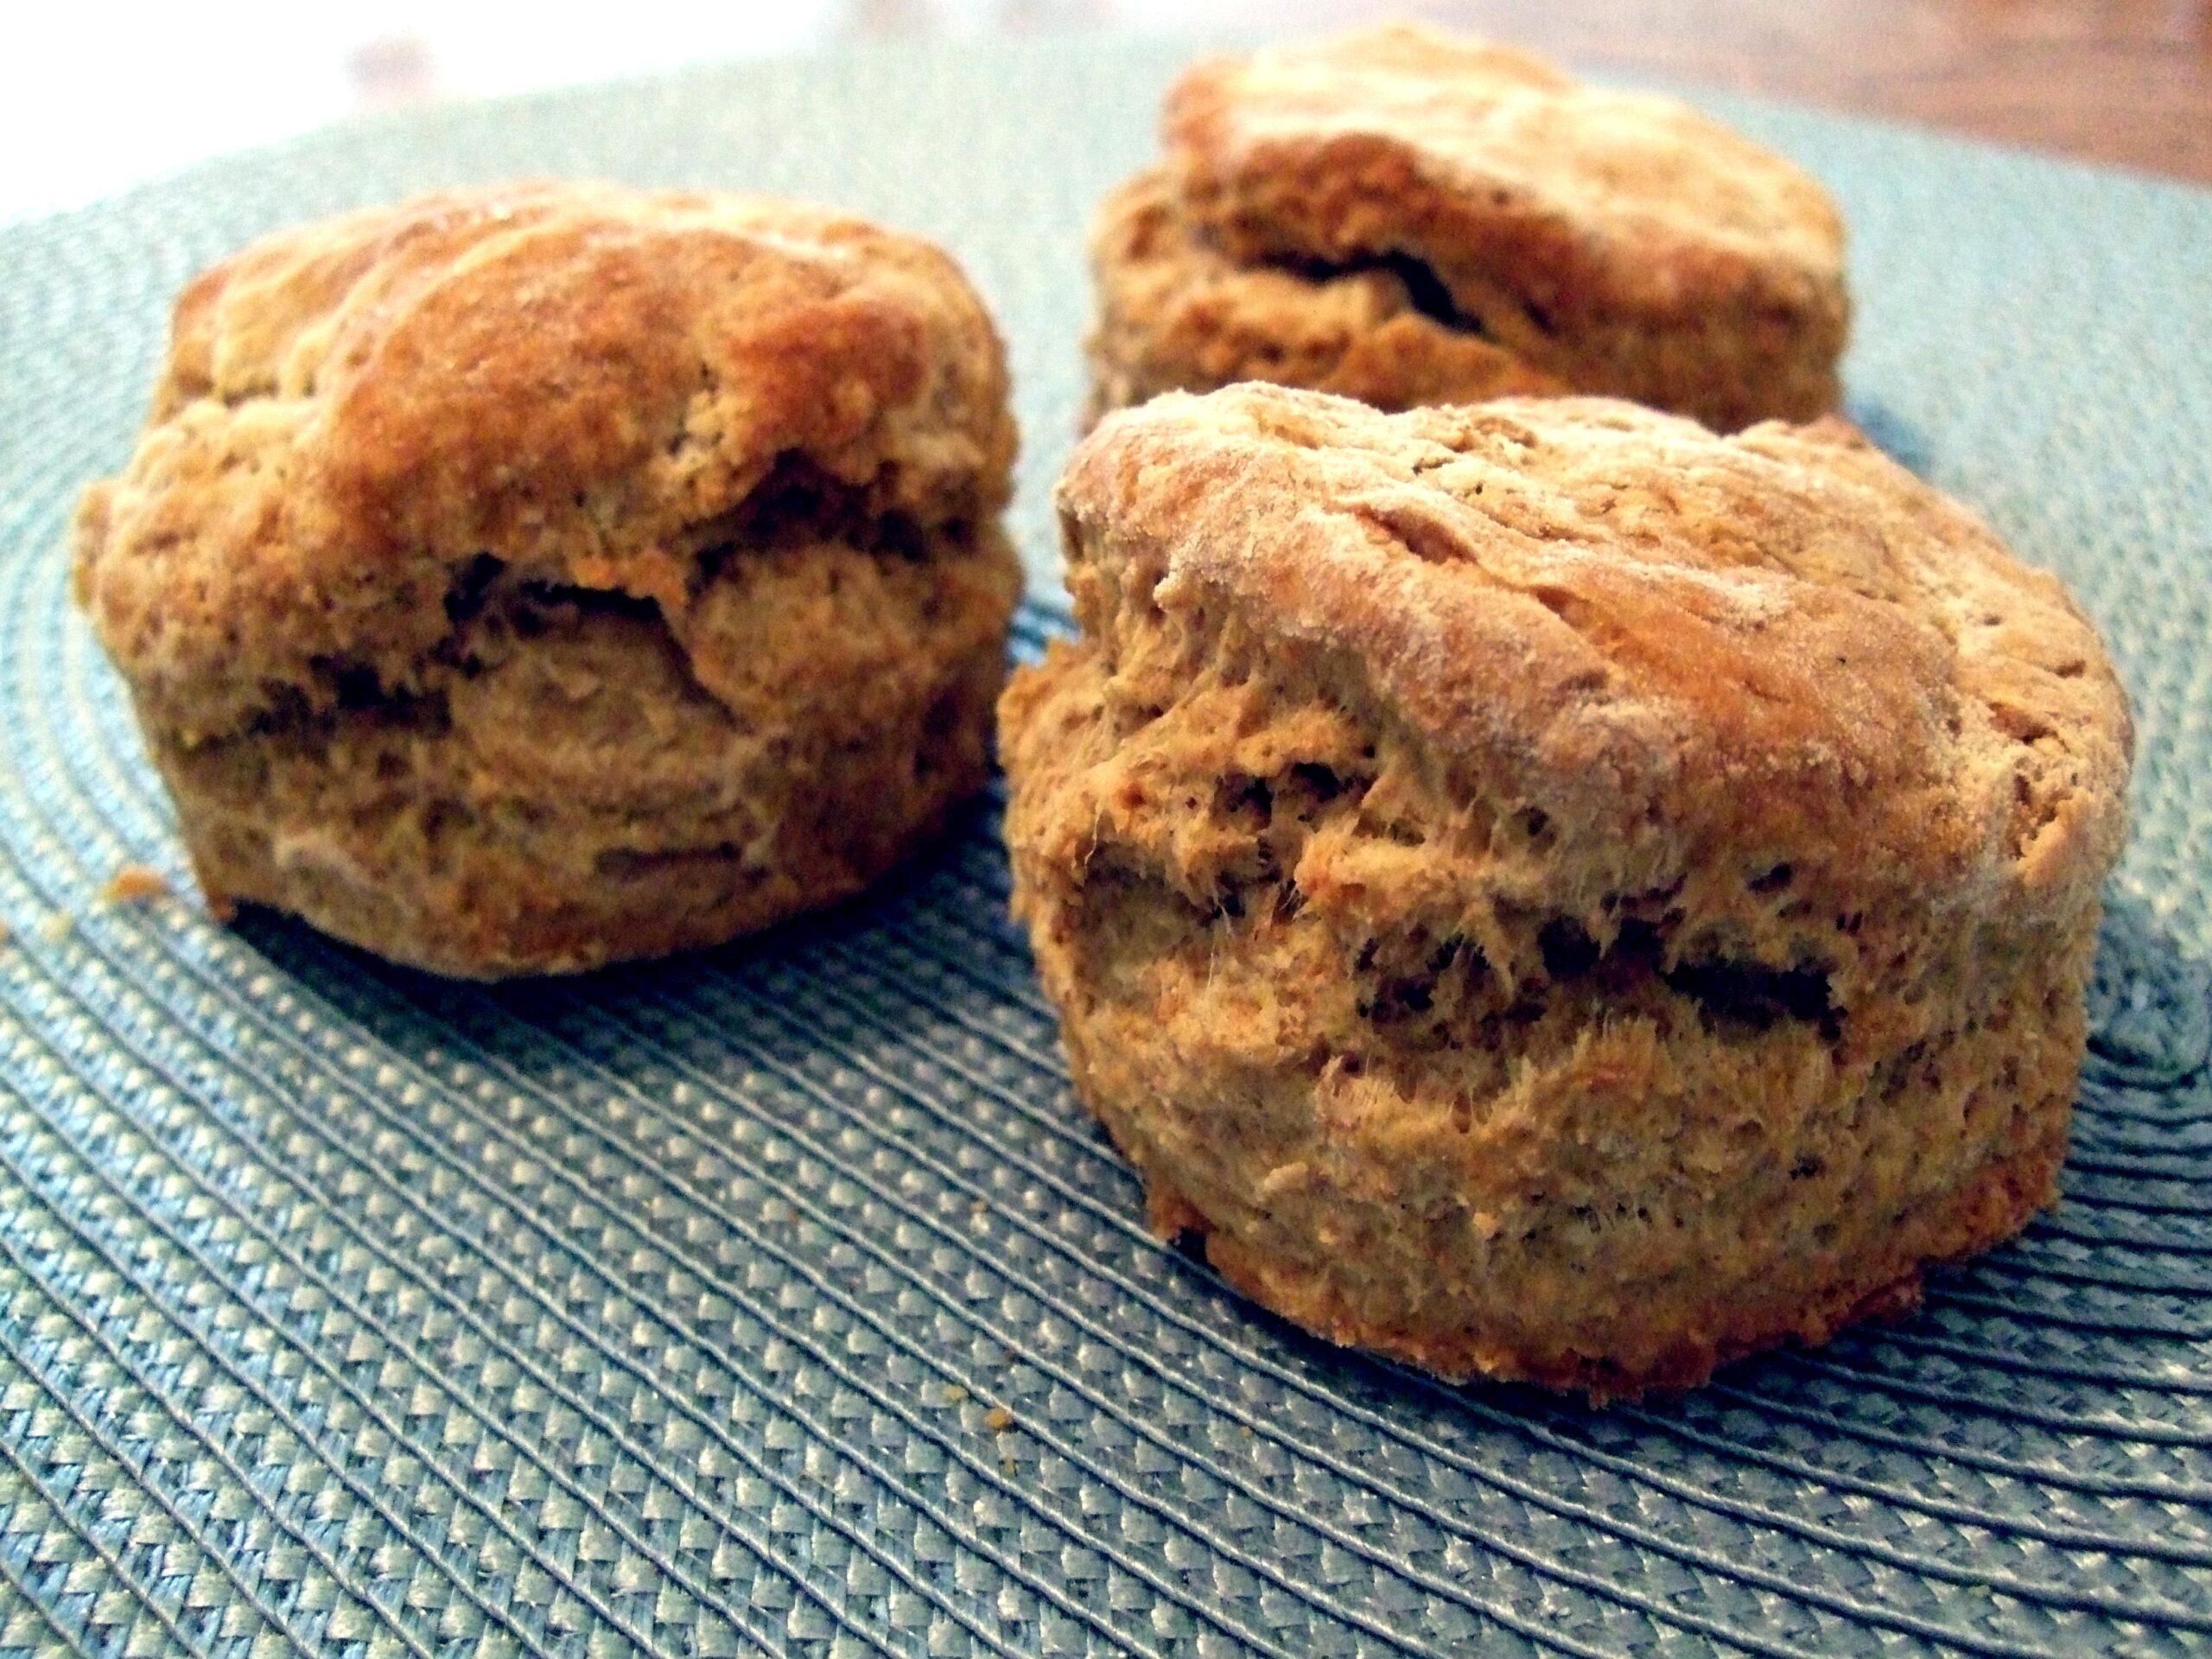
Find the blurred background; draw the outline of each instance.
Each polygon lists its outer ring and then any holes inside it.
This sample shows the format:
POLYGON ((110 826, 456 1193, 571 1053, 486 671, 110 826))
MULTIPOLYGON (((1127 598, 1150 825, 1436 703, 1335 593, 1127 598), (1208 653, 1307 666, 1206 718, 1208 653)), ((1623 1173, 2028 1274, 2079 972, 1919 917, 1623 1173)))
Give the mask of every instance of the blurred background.
POLYGON ((678 0, 627 7, 599 0, 339 0, 325 4, 233 0, 182 4, 42 3, 0 25, 0 219, 73 205, 203 157, 395 106, 663 71, 692 61, 806 51, 856 40, 1094 30, 1291 35, 1392 16, 1420 16, 1525 44, 1592 70, 1715 86, 1917 122, 2088 159, 2212 183, 2212 0, 1460 0, 1460 3, 1313 0, 678 0))

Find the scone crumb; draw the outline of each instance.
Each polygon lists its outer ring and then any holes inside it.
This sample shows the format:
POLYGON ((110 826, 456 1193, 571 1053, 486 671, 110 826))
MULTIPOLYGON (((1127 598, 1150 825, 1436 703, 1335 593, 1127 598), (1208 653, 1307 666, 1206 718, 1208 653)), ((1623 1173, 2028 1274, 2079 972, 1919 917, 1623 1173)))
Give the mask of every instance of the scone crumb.
POLYGON ((985 1423, 994 1433, 1004 1434, 1014 1428, 1016 1421, 1014 1413, 1007 1407, 1000 1405, 992 1407, 986 1414, 985 1423))
POLYGON ((119 868, 101 893, 102 902, 110 905, 131 904, 165 895, 170 891, 167 879, 151 867, 133 863, 119 868))
POLYGON ((945 1403, 957 1405, 964 1402, 969 1396, 967 1389, 957 1383, 948 1383, 942 1389, 945 1403))
POLYGON ((58 944, 67 938, 73 927, 73 918, 67 912, 56 912, 47 916, 41 924, 40 931, 43 939, 51 944, 58 944))

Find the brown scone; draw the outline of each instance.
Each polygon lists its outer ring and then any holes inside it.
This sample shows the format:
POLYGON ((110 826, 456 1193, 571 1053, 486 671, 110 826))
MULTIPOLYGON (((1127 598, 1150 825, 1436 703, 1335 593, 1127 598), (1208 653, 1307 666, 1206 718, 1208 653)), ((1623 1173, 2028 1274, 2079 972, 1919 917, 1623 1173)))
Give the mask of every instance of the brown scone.
POLYGON ((1672 99, 1587 88, 1522 53, 1394 25, 1323 41, 1196 63, 1170 91, 1162 123, 1167 160, 1109 196, 1093 236, 1100 316, 1089 341, 1095 414, 1173 387, 1200 391, 1250 378, 1351 394, 1386 409, 1567 389, 1627 397, 1731 430, 1762 418, 1809 419, 1834 407, 1848 318, 1840 219, 1817 183, 1779 157, 1672 99))
POLYGON ((1161 1231, 1195 1230, 1236 1285, 1309 1329, 1456 1378, 1482 1372, 1614 1395, 1695 1384, 1730 1357, 1911 1302, 1924 1266, 2004 1239, 2053 1197, 2077 1076, 2101 880, 2120 848, 2133 728, 2098 637, 2055 578, 2015 563, 1988 530, 1835 423, 1761 425, 1734 438, 1611 399, 1521 399, 1389 416, 1325 395, 1250 385, 1110 416, 1077 451, 1058 489, 1081 637, 1014 676, 999 709, 1017 908, 1063 1023, 1075 1084, 1141 1173, 1161 1231))
POLYGON ((1277 263, 1240 264, 1190 231, 1179 214, 1170 174, 1155 168, 1114 190, 1103 206, 1092 238, 1092 257, 1101 303, 1087 349, 1093 376, 1089 420, 1173 390, 1207 390, 1254 378, 1338 393, 1389 410, 1520 394, 1563 393, 1571 389, 1481 333, 1440 318, 1415 302, 1419 279, 1382 263, 1359 264, 1332 275, 1304 274, 1277 263))
POLYGON ((1020 567, 998 527, 1015 442, 1001 346, 978 299, 947 257, 922 242, 815 208, 762 199, 544 183, 431 196, 277 234, 202 275, 182 294, 149 424, 125 472, 88 490, 76 521, 78 595, 129 686, 211 905, 270 904, 392 959, 465 976, 564 971, 716 942, 853 893, 926 836, 982 779, 1020 567))

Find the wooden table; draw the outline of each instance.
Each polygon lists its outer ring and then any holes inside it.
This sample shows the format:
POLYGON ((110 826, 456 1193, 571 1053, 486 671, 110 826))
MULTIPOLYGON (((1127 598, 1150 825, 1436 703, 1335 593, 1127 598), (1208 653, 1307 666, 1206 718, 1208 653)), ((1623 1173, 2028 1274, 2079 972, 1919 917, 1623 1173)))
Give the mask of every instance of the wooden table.
POLYGON ((498 0, 338 0, 301 9, 283 30, 261 27, 244 7, 153 9, 118 35, 108 8, 35 7, 16 29, 17 51, 0 54, 0 219, 86 200, 212 153, 270 141, 368 109, 664 70, 690 60, 821 48, 850 38, 1122 29, 1285 35, 1315 33, 1376 17, 1412 15, 1517 42, 1593 70, 1641 73, 1909 120, 2212 184, 2212 0, 670 0, 645 10, 545 6, 522 31, 498 0), (208 98, 214 85, 259 88, 252 97, 208 98))
MULTIPOLYGON (((1370 0, 1004 0, 957 10, 1000 29, 1077 26, 1230 27, 1287 34, 1322 30, 1376 16, 1414 16, 1497 36, 1594 68, 1641 72, 1942 127, 1993 140, 2212 184, 2212 0, 1465 0, 1381 4, 1370 0)), ((950 6, 925 0, 860 0, 848 26, 869 33, 928 32, 943 27, 950 6)))

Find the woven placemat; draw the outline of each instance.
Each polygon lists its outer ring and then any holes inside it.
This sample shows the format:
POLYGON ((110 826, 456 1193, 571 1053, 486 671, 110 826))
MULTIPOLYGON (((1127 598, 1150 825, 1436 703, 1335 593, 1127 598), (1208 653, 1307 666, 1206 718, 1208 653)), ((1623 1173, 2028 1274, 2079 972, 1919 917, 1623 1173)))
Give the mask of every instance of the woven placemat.
POLYGON ((941 238, 989 293, 1012 343, 1028 442, 1015 527, 1043 585, 1054 558, 1046 490, 1075 420, 1084 218, 1102 188, 1144 156, 1172 45, 1065 43, 864 52, 414 116, 200 168, 85 212, 0 231, 0 902, 13 941, 0 949, 0 1647, 11 1651, 964 1654, 2178 1655, 2212 1650, 2212 1096, 2206 1067, 2212 523, 2212 196, 1732 99, 1703 101, 1820 173, 1856 228, 1852 409, 1889 448, 1989 514, 2024 554, 2066 575, 2112 639, 2141 715, 2137 836, 2115 883, 2065 1204, 2011 1248, 1939 1277, 1915 1319, 1739 1366, 1685 1401, 1598 1413, 1515 1388, 1447 1389, 1304 1339, 1145 1234, 1135 1184, 1076 1103, 1005 900, 994 804, 975 809, 947 849, 863 903, 737 949, 569 983, 469 988, 394 970, 272 919, 217 930, 187 898, 102 904, 118 865, 149 861, 188 892, 170 820, 114 681, 67 601, 66 512, 82 482, 128 454, 173 290, 199 265, 276 224, 439 183, 533 172, 753 187, 813 196, 941 238))

